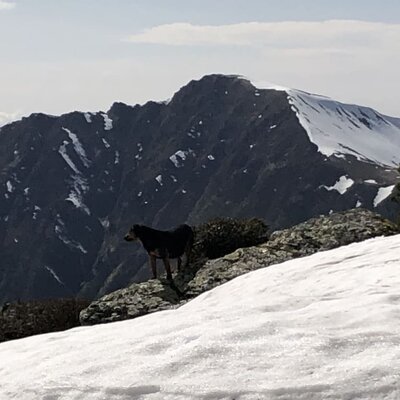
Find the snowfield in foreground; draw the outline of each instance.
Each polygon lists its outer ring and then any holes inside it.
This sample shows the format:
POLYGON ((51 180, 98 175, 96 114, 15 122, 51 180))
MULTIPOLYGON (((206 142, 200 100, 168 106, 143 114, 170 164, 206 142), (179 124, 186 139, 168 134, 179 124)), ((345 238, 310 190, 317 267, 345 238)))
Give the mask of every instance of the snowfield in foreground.
POLYGON ((379 238, 294 260, 247 274, 204 294, 177 310, 160 312, 133 320, 37 336, 0 344, 0 399, 41 399, 45 400, 80 399, 146 399, 150 400, 209 399, 245 400, 250 399, 304 399, 400 399, 400 235, 387 238, 379 238))

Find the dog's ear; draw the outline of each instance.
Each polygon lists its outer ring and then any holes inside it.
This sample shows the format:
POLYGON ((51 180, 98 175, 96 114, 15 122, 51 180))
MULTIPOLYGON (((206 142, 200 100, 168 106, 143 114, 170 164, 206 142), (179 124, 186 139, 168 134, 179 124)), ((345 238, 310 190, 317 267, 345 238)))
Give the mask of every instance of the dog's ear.
POLYGON ((131 231, 132 231, 136 234, 138 234, 141 230, 141 228, 142 226, 138 224, 134 224, 131 229, 131 231))

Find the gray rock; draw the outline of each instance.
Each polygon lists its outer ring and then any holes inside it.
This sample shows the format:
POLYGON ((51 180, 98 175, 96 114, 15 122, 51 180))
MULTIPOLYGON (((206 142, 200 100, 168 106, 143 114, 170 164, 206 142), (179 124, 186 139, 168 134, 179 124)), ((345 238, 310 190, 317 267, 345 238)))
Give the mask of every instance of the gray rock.
POLYGON ((167 280, 154 280, 138 284, 134 284, 127 288, 109 294, 92 303, 89 307, 81 312, 80 319, 82 324, 92 324, 109 322, 132 318, 152 312, 176 307, 204 292, 248 272, 299 257, 307 256, 317 252, 331 249, 377 236, 390 235, 399 233, 399 228, 393 223, 370 211, 362 209, 355 209, 330 215, 314 218, 288 229, 274 232, 268 242, 256 246, 238 249, 231 253, 217 259, 194 263, 189 270, 175 276, 172 286, 167 280))
POLYGON ((168 281, 160 280, 151 280, 138 284, 133 284, 127 288, 121 289, 104 296, 100 299, 91 303, 87 308, 80 313, 80 320, 82 325, 89 325, 124 320, 133 318, 153 312, 170 308, 178 304, 181 300, 177 292, 173 289, 168 281))
POLYGON ((331 249, 377 236, 391 235, 399 232, 398 227, 393 223, 370 211, 362 209, 354 209, 343 212, 314 218, 288 229, 274 232, 271 236, 269 241, 260 245, 238 250, 219 259, 207 261, 188 285, 185 292, 188 297, 193 297, 205 291, 209 290, 234 278, 248 272, 299 257, 307 256, 317 252, 331 249))

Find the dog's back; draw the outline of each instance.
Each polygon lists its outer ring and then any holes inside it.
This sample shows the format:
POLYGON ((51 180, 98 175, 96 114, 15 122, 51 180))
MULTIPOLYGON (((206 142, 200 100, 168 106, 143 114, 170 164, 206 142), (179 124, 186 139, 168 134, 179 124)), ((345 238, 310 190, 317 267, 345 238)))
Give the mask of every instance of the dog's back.
MULTIPOLYGON (((134 225, 130 232, 133 232, 134 236, 140 240, 148 253, 153 253, 159 258, 167 257, 172 258, 176 258, 181 257, 184 253, 188 254, 190 251, 193 244, 194 236, 193 230, 189 225, 183 224, 170 231, 164 231, 158 230, 142 225, 134 225)), ((131 233, 128 233, 124 239, 129 240, 131 233)))
POLYGON ((140 225, 135 224, 125 236, 124 239, 130 241, 140 240, 149 256, 149 261, 154 280, 157 278, 157 274, 156 259, 158 258, 163 260, 167 275, 167 279, 172 280, 171 267, 169 261, 170 258, 177 258, 177 268, 180 272, 182 261, 181 256, 186 255, 185 267, 188 265, 194 240, 194 233, 191 227, 185 224, 179 226, 173 230, 169 231, 163 231, 140 225))
POLYGON ((181 256, 191 250, 193 243, 194 237, 194 233, 192 229, 189 225, 183 224, 171 231, 166 232, 168 237, 167 249, 170 258, 176 258, 181 256))

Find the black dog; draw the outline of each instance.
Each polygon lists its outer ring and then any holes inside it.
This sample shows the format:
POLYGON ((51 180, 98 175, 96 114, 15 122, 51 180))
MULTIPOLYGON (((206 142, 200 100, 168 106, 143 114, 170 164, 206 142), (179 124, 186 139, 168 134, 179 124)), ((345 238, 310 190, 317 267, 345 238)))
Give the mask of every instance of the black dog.
POLYGON ((157 230, 141 225, 133 225, 129 232, 125 235, 124 240, 129 241, 140 240, 149 255, 149 261, 153 276, 154 279, 157 278, 156 259, 159 258, 163 260, 167 275, 167 279, 172 280, 171 268, 170 266, 169 259, 178 258, 178 271, 180 271, 182 260, 181 258, 185 253, 186 257, 185 266, 187 266, 193 244, 194 234, 192 228, 189 226, 184 224, 179 226, 173 230, 169 231, 163 231, 157 230))

